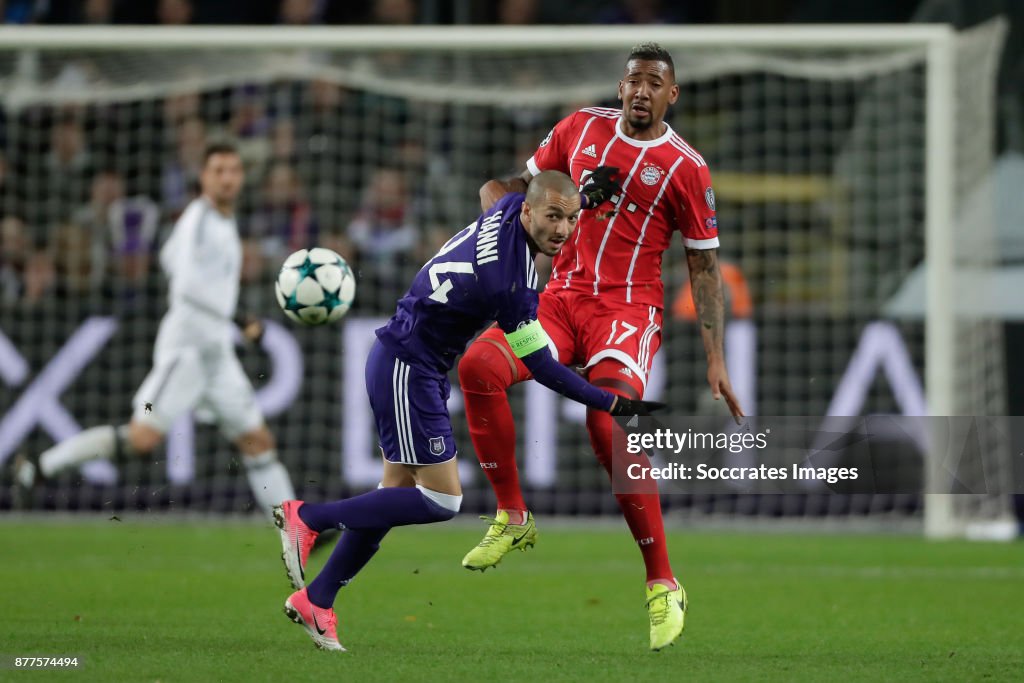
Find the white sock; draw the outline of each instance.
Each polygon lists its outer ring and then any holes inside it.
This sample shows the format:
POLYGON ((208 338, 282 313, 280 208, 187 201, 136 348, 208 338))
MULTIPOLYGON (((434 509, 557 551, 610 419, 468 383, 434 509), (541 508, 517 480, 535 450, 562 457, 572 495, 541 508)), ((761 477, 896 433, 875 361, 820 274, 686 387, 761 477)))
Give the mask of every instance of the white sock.
POLYGON ((424 496, 439 506, 455 513, 459 512, 463 498, 463 495, 456 495, 441 493, 417 484, 416 487, 424 496))
POLYGON ((272 507, 285 501, 295 499, 295 495, 289 475, 283 464, 278 461, 276 450, 270 450, 258 455, 252 456, 242 456, 249 484, 258 505, 268 517, 272 519, 272 507))
POLYGON ((39 456, 39 470, 44 477, 51 477, 64 470, 97 459, 111 459, 117 451, 119 437, 118 428, 110 425, 105 425, 87 429, 70 438, 55 445, 39 456))

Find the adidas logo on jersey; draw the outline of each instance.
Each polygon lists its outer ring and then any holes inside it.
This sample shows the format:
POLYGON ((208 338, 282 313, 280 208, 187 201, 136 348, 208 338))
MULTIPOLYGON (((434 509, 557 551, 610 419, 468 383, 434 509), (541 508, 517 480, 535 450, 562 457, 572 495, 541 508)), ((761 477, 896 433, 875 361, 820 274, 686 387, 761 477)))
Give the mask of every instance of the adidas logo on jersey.
POLYGON ((626 367, 622 367, 618 372, 623 375, 627 377, 632 378, 633 374, 630 369, 626 367))
POLYGON ((596 151, 596 144, 591 144, 583 150, 582 154, 593 158, 597 158, 596 151))

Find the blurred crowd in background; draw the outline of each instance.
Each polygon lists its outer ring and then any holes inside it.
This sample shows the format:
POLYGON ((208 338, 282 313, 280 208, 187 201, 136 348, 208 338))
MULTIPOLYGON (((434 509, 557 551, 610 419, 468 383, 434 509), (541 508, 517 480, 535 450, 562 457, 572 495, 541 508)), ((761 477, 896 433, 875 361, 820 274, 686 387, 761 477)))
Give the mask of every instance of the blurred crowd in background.
MULTIPOLYGON (((248 175, 237 215, 244 250, 243 281, 257 282, 269 279, 287 254, 315 243, 332 248, 348 259, 374 296, 359 298, 365 312, 384 313, 401 294, 408 272, 432 254, 467 217, 445 208, 453 200, 451 182, 442 187, 444 154, 428 154, 424 144, 423 118, 410 112, 407 100, 351 92, 333 83, 318 80, 241 86, 127 103, 28 107, 15 113, 0 113, 0 207, 0 305, 14 306, 72 299, 105 308, 129 306, 148 290, 160 288, 156 254, 173 223, 197 193, 204 147, 213 140, 234 140, 239 146, 248 175)), ((539 129, 528 132, 534 141, 544 134, 539 129)))
MULTIPOLYGON (((314 243, 333 248, 348 259, 377 296, 357 299, 366 313, 388 313, 410 273, 468 219, 466 197, 491 174, 520 169, 553 122, 572 109, 497 113, 508 120, 488 122, 514 131, 505 151, 481 150, 480 164, 457 164, 468 177, 451 181, 447 142, 429 136, 453 134, 459 124, 442 119, 452 113, 428 107, 409 112, 409 101, 354 93, 330 82, 313 80, 226 88, 124 104, 35 107, 0 115, 0 307, 39 302, 52 292, 80 295, 76 299, 130 305, 139 292, 159 281, 155 255, 169 227, 195 194, 203 146, 210 140, 228 138, 239 141, 248 171, 248 184, 239 212, 245 255, 243 279, 265 281, 289 251, 314 243)), ((564 23, 635 24, 761 22, 893 22, 943 20, 965 27, 1002 12, 1011 19, 1011 31, 1000 73, 999 148, 1024 151, 1022 118, 1024 2, 997 0, 770 0, 754 3, 738 1, 587 0, 573 3, 543 3, 538 0, 457 1, 429 0, 163 0, 0 0, 6 23, 67 24, 371 24, 394 25, 473 23, 514 25, 564 23)))

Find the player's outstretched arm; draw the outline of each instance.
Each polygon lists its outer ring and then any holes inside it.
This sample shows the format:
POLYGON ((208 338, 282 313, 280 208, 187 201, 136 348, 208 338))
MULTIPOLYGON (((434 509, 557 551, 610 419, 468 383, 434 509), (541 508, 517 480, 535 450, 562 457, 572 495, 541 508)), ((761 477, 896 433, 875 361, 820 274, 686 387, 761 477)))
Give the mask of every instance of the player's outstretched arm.
POLYGON ((608 412, 614 416, 648 415, 655 411, 663 409, 667 406, 658 402, 627 398, 610 393, 588 382, 575 372, 559 363, 546 348, 522 358, 536 380, 546 387, 589 407, 608 412))
MULTIPOLYGON (((540 384, 567 397, 590 407, 609 412, 616 402, 613 394, 591 384, 570 369, 562 365, 552 355, 549 348, 549 339, 540 322, 534 318, 525 320, 515 325, 507 321, 503 325, 499 322, 505 333, 505 338, 513 354, 522 361, 540 384)), ((534 293, 532 309, 536 309, 534 293)), ((514 315, 508 320, 515 320, 514 315)))
POLYGON ((707 379, 715 400, 725 397, 726 402, 733 416, 738 419, 744 416, 742 408, 732 389, 725 364, 724 355, 724 295, 717 255, 717 249, 686 249, 692 293, 708 363, 707 379))
POLYGON ((513 354, 522 360, 533 376, 540 384, 568 398, 593 408, 617 415, 648 415, 653 410, 664 408, 664 404, 624 398, 611 393, 588 382, 577 373, 560 364, 550 351, 548 345, 548 338, 539 321, 535 320, 518 324, 514 330, 507 324, 505 337, 513 354))
POLYGON ((505 195, 511 192, 521 192, 525 193, 528 185, 532 177, 532 173, 528 170, 524 170, 520 175, 506 180, 496 179, 489 180, 480 188, 479 193, 482 210, 487 211, 505 195))

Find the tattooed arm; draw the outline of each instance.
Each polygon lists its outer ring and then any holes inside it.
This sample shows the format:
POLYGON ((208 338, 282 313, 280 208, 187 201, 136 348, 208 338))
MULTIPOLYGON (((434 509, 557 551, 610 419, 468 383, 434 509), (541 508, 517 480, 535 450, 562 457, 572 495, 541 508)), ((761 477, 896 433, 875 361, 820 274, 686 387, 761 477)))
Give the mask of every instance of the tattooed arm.
POLYGON ((708 363, 707 379, 712 391, 713 397, 717 400, 724 396, 730 410, 734 417, 739 418, 743 416, 742 408, 732 390, 724 360, 724 295, 717 255, 717 249, 686 249, 686 253, 693 298, 708 363))

